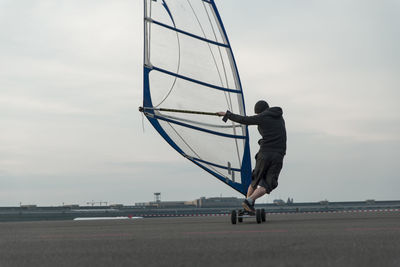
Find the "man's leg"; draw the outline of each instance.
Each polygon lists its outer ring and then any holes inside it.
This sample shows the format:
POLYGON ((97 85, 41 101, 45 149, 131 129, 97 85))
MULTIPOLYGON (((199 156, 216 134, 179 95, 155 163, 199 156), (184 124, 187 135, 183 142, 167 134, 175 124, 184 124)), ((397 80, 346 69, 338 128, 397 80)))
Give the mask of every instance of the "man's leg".
POLYGON ((250 198, 254 201, 253 204, 255 201, 255 200, 265 195, 267 191, 266 190, 264 187, 260 186, 258 188, 254 190, 252 194, 251 193, 250 198))
POLYGON ((247 194, 246 198, 247 196, 247 198, 251 196, 255 190, 252 186, 251 183, 248 188, 247 194))
POLYGON ((246 198, 242 204, 243 208, 248 211, 251 212, 255 212, 254 206, 255 198, 254 200, 251 196, 258 190, 252 187, 254 186, 250 185, 249 185, 247 193, 247 197, 246 198))

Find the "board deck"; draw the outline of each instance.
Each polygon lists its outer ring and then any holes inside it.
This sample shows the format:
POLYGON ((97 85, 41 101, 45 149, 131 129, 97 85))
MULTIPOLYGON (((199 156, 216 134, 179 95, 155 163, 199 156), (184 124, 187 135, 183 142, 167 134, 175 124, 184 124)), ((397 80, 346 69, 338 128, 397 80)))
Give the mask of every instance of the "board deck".
POLYGON ((232 210, 231 213, 231 222, 232 224, 236 224, 237 222, 242 223, 243 221, 243 219, 250 219, 255 218, 257 223, 265 222, 266 221, 265 210, 263 209, 257 209, 256 212, 250 212, 243 209, 238 209, 240 210, 232 210))

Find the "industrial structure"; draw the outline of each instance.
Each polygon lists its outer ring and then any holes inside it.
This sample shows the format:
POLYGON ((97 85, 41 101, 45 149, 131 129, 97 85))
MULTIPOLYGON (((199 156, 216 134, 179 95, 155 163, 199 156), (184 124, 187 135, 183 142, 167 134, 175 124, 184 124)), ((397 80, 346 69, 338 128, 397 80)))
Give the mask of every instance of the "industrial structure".
MULTIPOLYGON (((85 206, 81 206, 77 204, 64 204, 59 206, 45 207, 38 206, 34 204, 24 205, 21 204, 16 207, 0 207, 0 221, 24 221, 47 220, 70 220, 79 217, 108 217, 125 216, 130 217, 134 216, 149 217, 167 216, 171 217, 176 216, 189 216, 222 215, 229 214, 232 209, 240 208, 243 199, 232 197, 218 197, 208 198, 202 197, 192 201, 161 201, 161 198, 151 202, 139 203, 132 205, 114 204, 106 206, 102 205, 94 206, 90 204, 85 206)), ((330 202, 326 200, 317 202, 295 203, 291 200, 287 202, 277 199, 273 203, 265 204, 256 204, 256 208, 263 208, 269 213, 329 212, 345 212, 368 211, 372 210, 379 211, 400 211, 400 200, 388 201, 377 201, 370 199, 365 201, 345 202, 330 202)))

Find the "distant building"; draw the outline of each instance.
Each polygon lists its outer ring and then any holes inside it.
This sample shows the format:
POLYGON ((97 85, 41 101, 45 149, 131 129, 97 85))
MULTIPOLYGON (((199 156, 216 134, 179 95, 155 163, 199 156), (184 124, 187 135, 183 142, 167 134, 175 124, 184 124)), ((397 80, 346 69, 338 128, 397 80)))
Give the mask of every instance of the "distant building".
POLYGON ((156 203, 159 208, 178 208, 193 207, 193 206, 189 204, 189 205, 184 201, 161 201, 156 203))
POLYGON ((232 207, 236 207, 240 206, 243 199, 239 199, 235 197, 218 197, 210 198, 200 197, 202 198, 191 201, 159 201, 149 202, 135 203, 135 207, 152 208, 208 208, 232 207))
POLYGON ((27 204, 29 205, 20 205, 20 208, 25 209, 33 209, 37 208, 37 205, 31 204, 27 204))
POLYGON ((327 200, 323 200, 319 202, 321 205, 328 205, 329 203, 329 201, 327 200))
POLYGON ((281 199, 276 199, 274 201, 273 199, 273 203, 276 205, 280 205, 279 206, 285 205, 285 202, 281 199))
POLYGON ((178 208, 195 207, 192 202, 178 201, 157 201, 155 202, 134 203, 136 207, 151 208, 178 208))
POLYGON ((202 197, 199 199, 195 200, 196 206, 196 207, 201 208, 208 208, 227 207, 234 207, 241 206, 241 204, 243 200, 235 197, 220 197, 208 198, 202 197))
POLYGON ((77 204, 65 204, 61 207, 66 208, 74 209, 79 208, 79 205, 77 204))
POLYGON ((372 205, 370 204, 375 204, 375 200, 373 199, 367 199, 366 202, 367 204, 372 205))
POLYGON ((123 204, 112 204, 110 205, 109 206, 109 207, 114 208, 122 208, 123 206, 123 204))

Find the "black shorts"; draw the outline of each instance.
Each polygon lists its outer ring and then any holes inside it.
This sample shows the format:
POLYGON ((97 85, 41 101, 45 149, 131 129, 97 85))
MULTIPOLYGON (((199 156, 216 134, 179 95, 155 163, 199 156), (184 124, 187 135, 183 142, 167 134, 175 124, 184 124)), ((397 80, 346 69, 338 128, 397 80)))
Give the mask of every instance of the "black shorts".
POLYGON ((283 165, 283 160, 284 156, 280 153, 272 152, 261 152, 261 151, 256 154, 256 165, 252 173, 252 181, 251 185, 254 189, 258 186, 263 186, 266 190, 268 194, 278 186, 278 178, 283 165))

